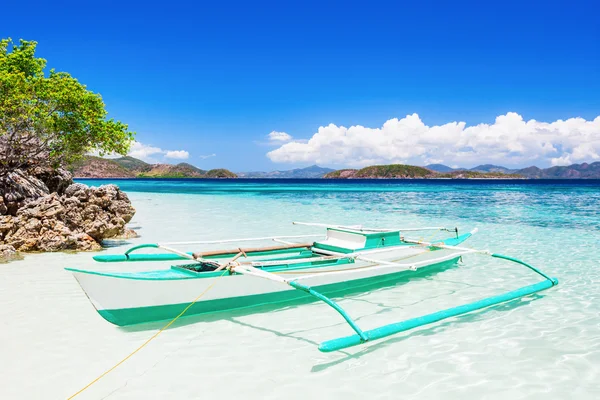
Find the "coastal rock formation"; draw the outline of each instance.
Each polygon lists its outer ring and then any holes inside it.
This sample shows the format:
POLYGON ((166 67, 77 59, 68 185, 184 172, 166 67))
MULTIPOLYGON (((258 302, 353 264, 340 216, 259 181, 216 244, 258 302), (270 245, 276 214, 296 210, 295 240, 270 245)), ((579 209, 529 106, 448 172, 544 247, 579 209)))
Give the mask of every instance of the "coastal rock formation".
POLYGON ((99 250, 102 239, 118 237, 130 237, 135 234, 124 228, 136 212, 126 194, 114 185, 104 185, 96 188, 73 182, 70 174, 62 169, 53 174, 40 172, 37 176, 19 171, 12 174, 5 181, 0 200, 0 253, 9 256, 12 251, 99 250))

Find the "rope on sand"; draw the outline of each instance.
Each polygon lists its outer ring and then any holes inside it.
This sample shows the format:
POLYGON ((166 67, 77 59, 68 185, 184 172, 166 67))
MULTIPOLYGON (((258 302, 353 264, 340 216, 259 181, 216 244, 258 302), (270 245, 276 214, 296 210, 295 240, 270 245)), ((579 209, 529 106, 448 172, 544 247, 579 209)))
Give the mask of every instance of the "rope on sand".
POLYGON ((229 272, 228 270, 224 270, 222 274, 210 285, 188 305, 184 308, 180 314, 179 314, 136 349, 110 368, 93 380, 84 387, 74 394, 67 399, 70 400, 76 397, 102 378, 111 372, 130 358, 147 345, 164 331, 170 327, 174 322, 182 316, 203 296, 210 290, 212 289, 219 279, 229 272))

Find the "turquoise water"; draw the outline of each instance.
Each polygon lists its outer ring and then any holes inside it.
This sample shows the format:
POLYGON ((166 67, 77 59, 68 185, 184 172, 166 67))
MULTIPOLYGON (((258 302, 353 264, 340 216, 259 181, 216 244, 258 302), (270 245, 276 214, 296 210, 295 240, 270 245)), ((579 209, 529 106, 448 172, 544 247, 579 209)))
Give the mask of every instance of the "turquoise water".
POLYGON ((371 180, 363 181, 334 180, 203 180, 175 179, 149 180, 82 180, 80 182, 97 185, 116 182, 125 192, 138 192, 259 197, 273 199, 288 203, 326 207, 332 203, 343 203, 345 209, 373 213, 396 213, 434 218, 449 217, 459 220, 470 220, 509 224, 523 224, 556 228, 599 229, 600 180, 494 181, 485 180, 451 181, 430 180, 426 181, 371 180))
MULTIPOLYGON (((292 220, 388 227, 437 226, 458 227, 461 233, 480 228, 467 245, 521 258, 560 280, 559 286, 539 294, 409 332, 343 352, 324 354, 316 350, 319 342, 352 333, 337 314, 317 303, 275 310, 257 310, 254 314, 238 313, 182 321, 80 396, 88 399, 173 398, 223 399, 234 398, 302 399, 312 397, 337 399, 392 398, 429 399, 595 399, 600 397, 600 265, 597 250, 600 243, 600 181, 278 181, 112 180, 127 192, 138 212, 130 224, 142 237, 124 242, 111 242, 107 253, 119 253, 129 246, 141 243, 289 234, 319 233, 319 229, 291 226, 292 220)), ((65 267, 106 269, 126 266, 94 264, 88 254, 29 254, 25 260, 0 266, 0 316, 5 326, 0 332, 0 352, 5 360, 0 367, 0 398, 66 398, 152 336, 159 326, 118 329, 100 318, 65 267)), ((366 329, 462 304, 539 281, 537 277, 527 270, 486 256, 465 256, 462 265, 338 301, 366 329)), ((135 269, 158 268, 142 263, 125 267, 135 269)), ((93 186, 109 182, 81 180, 93 186)))

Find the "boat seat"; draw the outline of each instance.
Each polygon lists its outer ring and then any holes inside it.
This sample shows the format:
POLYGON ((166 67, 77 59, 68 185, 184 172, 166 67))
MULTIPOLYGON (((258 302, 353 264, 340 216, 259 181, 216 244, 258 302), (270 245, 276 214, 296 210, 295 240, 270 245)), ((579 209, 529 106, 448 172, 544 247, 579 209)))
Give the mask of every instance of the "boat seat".
POLYGON ((371 232, 356 231, 352 230, 335 228, 328 228, 326 239, 322 241, 314 242, 313 249, 318 252, 318 249, 326 250, 341 253, 351 253, 356 251, 379 248, 386 246, 402 244, 399 231, 371 232))

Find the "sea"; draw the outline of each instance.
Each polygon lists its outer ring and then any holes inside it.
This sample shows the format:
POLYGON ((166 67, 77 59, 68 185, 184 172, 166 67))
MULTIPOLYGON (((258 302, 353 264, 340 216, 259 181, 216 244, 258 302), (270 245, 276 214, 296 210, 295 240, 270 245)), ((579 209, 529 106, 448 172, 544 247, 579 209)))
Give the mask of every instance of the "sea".
MULTIPOLYGON (((137 211, 129 226, 140 235, 134 239, 105 241, 105 254, 117 254, 136 244, 286 235, 322 234, 323 228, 293 225, 293 221, 399 229, 423 226, 457 227, 460 233, 479 230, 465 245, 520 258, 559 280, 558 286, 530 296, 338 352, 320 353, 318 343, 353 333, 343 319, 325 304, 315 303, 212 314, 202 318, 181 318, 137 353, 77 395, 75 399, 481 399, 600 399, 600 180, 273 180, 117 179, 79 181, 88 185, 117 184, 127 193, 137 211)), ((92 253, 27 254, 23 260, 0 265, 0 399, 64 399, 78 392, 153 336, 165 323, 119 328, 101 318, 66 267, 104 271, 168 268, 171 263, 99 264, 91 260, 92 253)), ((540 277, 519 265, 483 255, 466 255, 457 266, 421 275, 388 286, 336 299, 365 330, 481 299, 540 281, 540 277)), ((444 232, 411 232, 411 237, 424 240, 444 239, 444 232)), ((197 251, 208 247, 187 245, 181 249, 197 251)))

